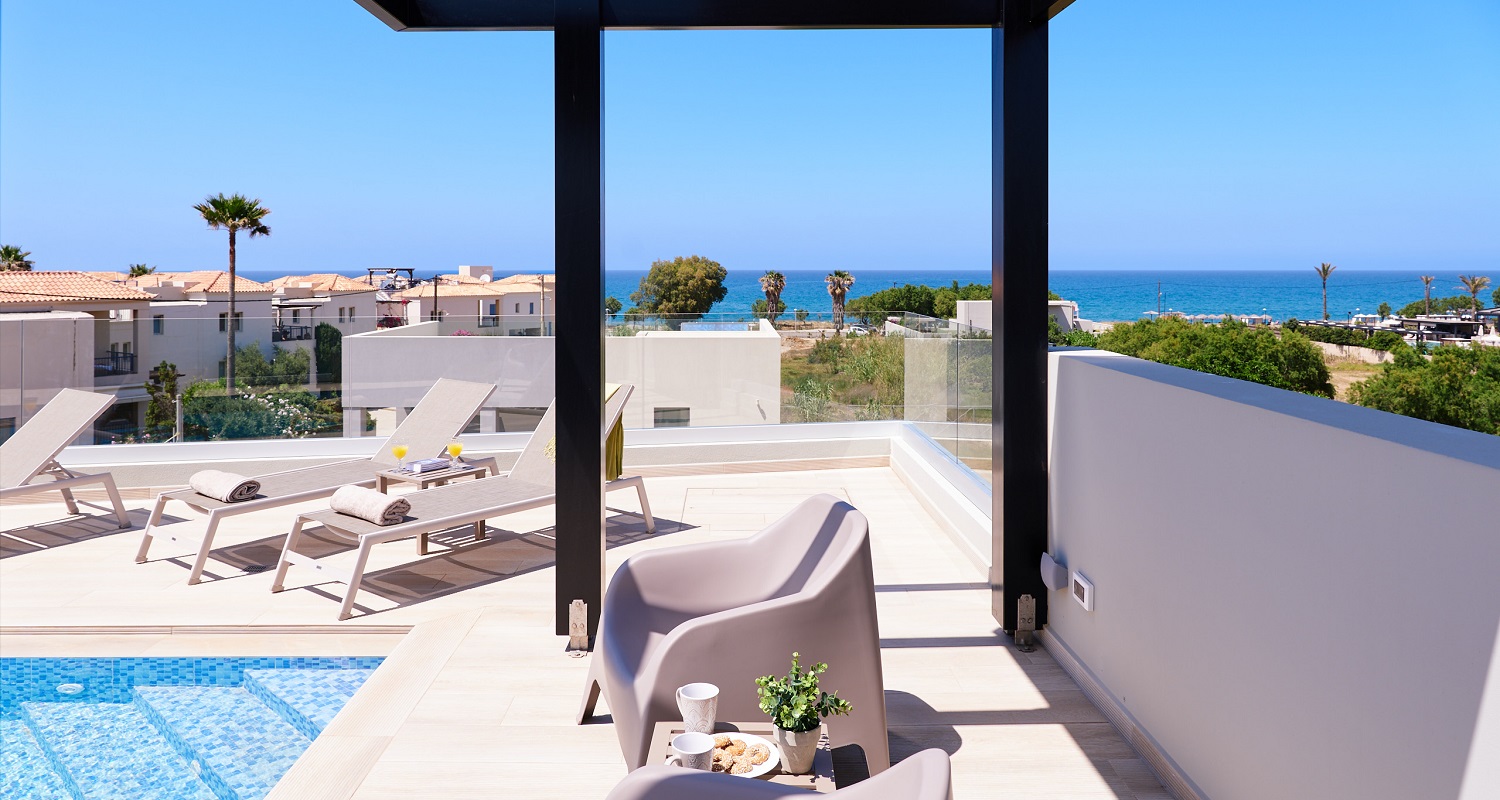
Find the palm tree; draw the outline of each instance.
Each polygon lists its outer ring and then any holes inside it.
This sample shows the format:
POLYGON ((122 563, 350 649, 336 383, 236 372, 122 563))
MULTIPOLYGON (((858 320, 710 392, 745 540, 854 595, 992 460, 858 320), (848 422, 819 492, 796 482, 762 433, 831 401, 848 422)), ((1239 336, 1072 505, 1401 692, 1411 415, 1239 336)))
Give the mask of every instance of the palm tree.
POLYGON ((155 266, 148 266, 143 263, 138 264, 131 264, 128 268, 128 277, 140 277, 154 273, 157 270, 155 266))
POLYGON ((229 237, 229 278, 227 328, 228 338, 228 350, 226 364, 226 390, 233 394, 235 387, 235 329, 236 235, 243 229, 251 237, 270 235, 271 229, 262 222, 271 211, 261 205, 258 199, 248 199, 239 193, 227 197, 221 193, 207 198, 203 202, 193 206, 212 230, 227 230, 229 237))
POLYGON ((28 251, 22 251, 19 247, 11 245, 0 246, 0 271, 31 271, 34 263, 27 258, 32 254, 28 251))
POLYGON ((1323 319, 1328 321, 1329 317, 1327 307, 1327 281, 1332 272, 1336 269, 1336 266, 1324 261, 1316 270, 1322 281, 1323 319))
POLYGON ((1478 298, 1479 293, 1489 287, 1491 280, 1485 276, 1468 276, 1460 275, 1459 278, 1463 288, 1471 295, 1473 304, 1472 307, 1477 317, 1477 313, 1481 307, 1478 298))
POLYGON ((767 304, 767 317, 770 322, 774 323, 779 312, 780 307, 780 295, 785 286, 785 277, 782 273, 769 269, 759 280, 760 285, 765 295, 767 304))
POLYGON ((1419 277, 1424 285, 1424 315, 1431 314, 1430 303, 1431 287, 1434 280, 1435 276, 1424 275, 1419 277))
POLYGON ((849 272, 842 270, 836 270, 825 278, 828 292, 832 299, 833 321, 836 332, 841 331, 843 324, 845 300, 850 286, 854 285, 855 279, 849 272))

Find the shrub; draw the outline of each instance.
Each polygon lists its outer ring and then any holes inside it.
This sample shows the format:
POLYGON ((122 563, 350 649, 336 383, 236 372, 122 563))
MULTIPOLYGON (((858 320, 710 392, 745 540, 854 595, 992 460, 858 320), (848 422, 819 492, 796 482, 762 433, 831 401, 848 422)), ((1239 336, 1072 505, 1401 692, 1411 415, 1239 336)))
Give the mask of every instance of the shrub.
POLYGON ((1119 324, 1099 337, 1099 348, 1166 364, 1330 398, 1334 392, 1321 352, 1295 330, 1284 330, 1279 340, 1270 330, 1254 328, 1228 318, 1219 325, 1194 324, 1175 317, 1119 324))
POLYGON ((1480 346, 1461 347, 1446 345, 1435 348, 1429 361, 1414 349, 1403 345, 1393 350, 1394 360, 1384 367, 1381 374, 1352 386, 1349 393, 1353 402, 1363 406, 1481 432, 1500 435, 1500 348, 1480 346))

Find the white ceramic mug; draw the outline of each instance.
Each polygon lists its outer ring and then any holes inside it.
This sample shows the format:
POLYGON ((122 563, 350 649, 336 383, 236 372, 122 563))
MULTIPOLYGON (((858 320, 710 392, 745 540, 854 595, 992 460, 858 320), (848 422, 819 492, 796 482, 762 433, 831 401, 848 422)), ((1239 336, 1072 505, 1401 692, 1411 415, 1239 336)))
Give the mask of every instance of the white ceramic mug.
POLYGON ((677 702, 684 724, 684 731, 708 734, 713 733, 716 720, 719 690, 716 685, 709 683, 692 683, 679 687, 676 693, 677 702))
POLYGON ((706 733, 689 732, 678 735, 671 740, 671 754, 664 763, 674 765, 696 770, 711 771, 714 751, 714 738, 706 733))

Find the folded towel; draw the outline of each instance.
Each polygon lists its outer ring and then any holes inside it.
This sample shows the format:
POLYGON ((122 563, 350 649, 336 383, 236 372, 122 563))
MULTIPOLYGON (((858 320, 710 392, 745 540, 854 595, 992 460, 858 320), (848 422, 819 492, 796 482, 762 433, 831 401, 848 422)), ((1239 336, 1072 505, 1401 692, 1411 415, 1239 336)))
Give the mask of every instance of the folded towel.
POLYGON ((228 503, 232 503, 250 500, 259 493, 261 485, 259 481, 237 474, 215 470, 205 470, 194 473, 189 480, 189 485, 196 493, 228 503))
POLYGON ((333 510, 343 514, 357 517, 382 526, 394 525, 402 522, 411 508, 410 502, 401 497, 393 497, 369 488, 347 485, 335 491, 330 500, 330 505, 333 510))

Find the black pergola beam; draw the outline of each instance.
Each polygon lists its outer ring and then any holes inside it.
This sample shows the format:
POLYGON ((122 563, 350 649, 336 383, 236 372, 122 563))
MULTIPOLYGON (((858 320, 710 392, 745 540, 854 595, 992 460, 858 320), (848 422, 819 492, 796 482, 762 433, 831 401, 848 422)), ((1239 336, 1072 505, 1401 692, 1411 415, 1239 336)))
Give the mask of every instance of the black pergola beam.
POLYGON ((1046 17, 1022 14, 1017 4, 1008 4, 1003 27, 994 30, 992 44, 992 297, 995 333, 992 378, 992 463, 999 473, 993 478, 991 594, 993 614, 1007 633, 1017 630, 1018 599, 1027 593, 1036 599, 1037 627, 1045 623, 1047 591, 1041 581, 1039 559, 1047 547, 1048 525, 1047 403, 1048 151, 1048 46, 1046 17))
POLYGON ((597 630, 604 589, 604 498, 605 466, 603 438, 605 313, 604 306, 603 37, 597 0, 557 0, 554 27, 555 158, 556 398, 556 633, 568 634, 569 604, 577 598, 586 602, 590 636, 597 630))
MULTIPOLYGON (((1000 0, 761 0, 599 0, 601 27, 611 29, 818 29, 990 27, 1000 23, 1000 0)), ((465 30, 544 30, 552 28, 555 12, 552 0, 355 0, 395 30, 424 31, 465 30)))

